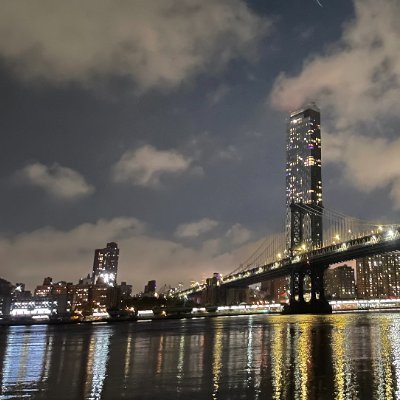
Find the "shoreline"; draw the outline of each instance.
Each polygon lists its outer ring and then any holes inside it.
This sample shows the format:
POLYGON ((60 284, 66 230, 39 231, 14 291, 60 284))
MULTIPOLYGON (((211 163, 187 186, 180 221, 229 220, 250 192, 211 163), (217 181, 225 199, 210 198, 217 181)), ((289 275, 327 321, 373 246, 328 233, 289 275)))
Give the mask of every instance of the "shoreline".
MULTIPOLYGON (((272 316, 284 315, 280 312, 274 311, 249 311, 247 312, 208 312, 191 314, 185 313, 175 315, 161 316, 138 317, 122 318, 101 318, 93 320, 18 320, 0 320, 0 327, 19 326, 44 325, 68 325, 91 324, 116 324, 138 322, 151 322, 168 320, 189 319, 212 318, 232 316, 232 317, 258 315, 274 315, 272 316)), ((374 308, 372 309, 335 310, 334 310, 332 314, 301 314, 304 315, 328 315, 337 314, 360 313, 378 313, 399 312, 400 308, 382 308, 380 309, 374 308)), ((296 316, 300 314, 292 314, 296 316)))

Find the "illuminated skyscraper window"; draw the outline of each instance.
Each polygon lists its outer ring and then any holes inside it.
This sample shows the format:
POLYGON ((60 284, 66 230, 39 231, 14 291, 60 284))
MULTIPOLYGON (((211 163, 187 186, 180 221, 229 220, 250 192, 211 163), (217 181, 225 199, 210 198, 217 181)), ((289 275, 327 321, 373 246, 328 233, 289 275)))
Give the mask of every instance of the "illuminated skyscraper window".
POLYGON ((104 283, 110 286, 115 286, 116 282, 118 268, 119 250, 116 242, 111 242, 103 249, 96 249, 95 251, 93 267, 93 272, 92 279, 94 284, 98 283, 104 283))
POLYGON ((358 297, 363 299, 386 298, 396 298, 400 297, 400 252, 389 253, 361 258, 356 261, 357 281, 357 293, 358 297))
POLYGON ((292 215, 294 206, 305 206, 310 210, 315 210, 314 214, 305 212, 301 220, 302 242, 308 246, 319 246, 322 242, 322 191, 321 168, 321 142, 320 119, 320 112, 314 103, 304 108, 291 113, 288 123, 287 133, 286 160, 286 205, 287 209, 286 218, 286 225, 287 249, 293 248, 293 220, 292 215))

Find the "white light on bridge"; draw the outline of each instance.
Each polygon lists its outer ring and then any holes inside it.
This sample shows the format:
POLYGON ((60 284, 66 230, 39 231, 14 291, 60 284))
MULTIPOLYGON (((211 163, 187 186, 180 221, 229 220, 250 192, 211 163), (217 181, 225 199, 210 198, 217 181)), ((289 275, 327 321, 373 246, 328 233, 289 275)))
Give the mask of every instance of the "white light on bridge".
POLYGON ((395 234, 393 230, 391 228, 387 233, 387 238, 389 239, 393 239, 395 234))

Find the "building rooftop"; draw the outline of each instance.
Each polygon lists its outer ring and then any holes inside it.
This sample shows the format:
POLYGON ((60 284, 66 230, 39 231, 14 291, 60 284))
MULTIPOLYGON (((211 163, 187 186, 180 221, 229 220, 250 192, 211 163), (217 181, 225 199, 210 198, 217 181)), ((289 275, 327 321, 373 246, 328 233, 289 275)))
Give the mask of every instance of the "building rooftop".
POLYGON ((290 117, 293 117, 304 112, 305 111, 309 109, 319 112, 320 112, 320 110, 317 105, 313 102, 312 102, 297 110, 290 113, 290 117))

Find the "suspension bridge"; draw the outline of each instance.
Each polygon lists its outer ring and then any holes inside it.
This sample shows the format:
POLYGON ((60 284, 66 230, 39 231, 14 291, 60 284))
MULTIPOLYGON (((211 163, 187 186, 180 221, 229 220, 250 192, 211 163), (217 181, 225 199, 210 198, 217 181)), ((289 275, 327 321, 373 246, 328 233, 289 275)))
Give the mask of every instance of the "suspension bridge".
MULTIPOLYGON (((323 273, 330 265, 364 257, 400 250, 400 225, 382 224, 351 217, 337 211, 321 207, 309 206, 305 204, 297 204, 301 211, 305 215, 315 214, 322 217, 324 226, 323 241, 318 245, 309 244, 305 241, 300 241, 299 246, 287 251, 286 233, 274 234, 266 237, 254 252, 231 272, 215 282, 219 289, 238 288, 285 276, 290 276, 290 297, 286 312, 295 313, 312 312, 319 313, 330 312, 329 305, 325 299, 323 273), (311 300, 307 303, 304 299, 304 280, 307 275, 311 280, 311 300)), ((209 283, 200 283, 179 292, 179 296, 184 297, 194 296, 206 290, 209 283)))
POLYGON ((224 302, 224 294, 231 289, 240 288, 284 276, 290 277, 289 303, 283 310, 288 313, 328 313, 332 311, 325 297, 324 282, 324 272, 330 265, 355 259, 400 250, 400 225, 381 224, 352 217, 322 206, 321 149, 320 114, 319 108, 313 103, 304 108, 291 113, 288 121, 286 151, 286 232, 266 237, 251 256, 241 263, 230 273, 222 277, 218 274, 212 278, 207 279, 206 283, 196 285, 177 294, 183 297, 194 296, 200 293, 212 293, 207 299, 216 302, 224 302), (311 284, 311 299, 306 303, 304 294, 306 278, 311 284))

